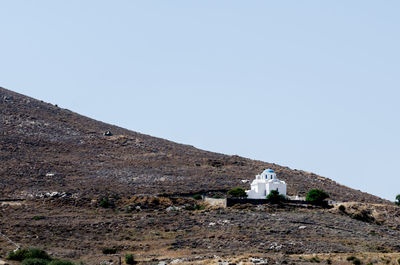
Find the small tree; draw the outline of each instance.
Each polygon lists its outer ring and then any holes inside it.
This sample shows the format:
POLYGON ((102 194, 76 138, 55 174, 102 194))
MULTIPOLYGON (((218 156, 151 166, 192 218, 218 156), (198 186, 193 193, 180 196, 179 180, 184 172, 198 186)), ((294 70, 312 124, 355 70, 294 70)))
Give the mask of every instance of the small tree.
POLYGON ((132 264, 136 264, 136 261, 134 259, 134 255, 132 254, 126 254, 125 257, 125 263, 130 265, 132 264))
POLYGON ((395 204, 399 206, 400 206, 400 195, 399 193, 396 197, 395 204))
POLYGON ((233 196, 231 197, 246 198, 247 196, 247 194, 244 189, 240 187, 237 187, 233 189, 228 191, 228 195, 233 196))
POLYGON ((200 194, 194 194, 192 197, 196 200, 201 200, 202 199, 202 195, 200 194))
POLYGON ((276 190, 272 190, 266 197, 267 200, 272 203, 278 203, 282 201, 285 201, 286 200, 285 196, 279 193, 280 192, 276 190))
POLYGON ((307 193, 306 197, 306 201, 310 202, 313 204, 320 205, 324 204, 324 200, 328 198, 329 198, 329 196, 325 191, 318 189, 312 189, 307 193))

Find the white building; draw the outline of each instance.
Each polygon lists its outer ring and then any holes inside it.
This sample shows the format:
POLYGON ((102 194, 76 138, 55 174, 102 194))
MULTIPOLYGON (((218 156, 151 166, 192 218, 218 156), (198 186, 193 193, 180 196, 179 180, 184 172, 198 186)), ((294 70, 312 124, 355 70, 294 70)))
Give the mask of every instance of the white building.
POLYGON ((276 175, 272 169, 265 169, 260 175, 256 175, 256 178, 252 181, 251 186, 251 190, 247 190, 246 192, 248 196, 248 198, 253 199, 265 199, 268 194, 273 190, 277 190, 282 195, 286 196, 286 184, 285 182, 278 179, 277 179, 276 175))

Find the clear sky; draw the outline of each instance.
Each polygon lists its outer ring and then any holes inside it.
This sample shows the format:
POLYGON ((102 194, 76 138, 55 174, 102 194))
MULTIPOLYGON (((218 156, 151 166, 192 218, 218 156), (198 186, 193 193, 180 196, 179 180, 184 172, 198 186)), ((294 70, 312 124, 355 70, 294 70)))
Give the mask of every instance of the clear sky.
POLYGON ((155 136, 217 152, 239 155, 317 173, 346 185, 392 200, 400 191, 400 60, 400 1, 386 1, 255 1, 212 0, 192 1, 113 1, 87 0, 33 1, 5 0, 0 2, 0 86, 55 104, 93 118, 155 136))

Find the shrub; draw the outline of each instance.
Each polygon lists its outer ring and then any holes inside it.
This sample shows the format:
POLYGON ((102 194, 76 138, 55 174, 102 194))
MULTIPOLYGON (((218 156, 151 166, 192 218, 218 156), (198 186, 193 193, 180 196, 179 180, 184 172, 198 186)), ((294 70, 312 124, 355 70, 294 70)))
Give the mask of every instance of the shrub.
POLYGON ((346 211, 346 209, 344 205, 341 205, 338 207, 339 211, 344 212, 346 211))
POLYGON ((364 209, 359 212, 353 214, 351 217, 354 219, 365 222, 372 223, 376 222, 375 218, 372 216, 369 210, 364 209))
POLYGON ((100 207, 107 208, 108 208, 112 205, 111 204, 108 197, 103 197, 100 201, 99 203, 100 207))
POLYGON ((156 198, 152 198, 151 203, 152 204, 156 206, 157 206, 161 203, 160 202, 159 198, 155 197, 156 198))
POLYGON ((399 193, 396 197, 395 202, 396 205, 400 206, 400 195, 399 193))
POLYGON ((134 259, 134 255, 132 254, 126 254, 125 257, 125 263, 131 265, 131 264, 135 264, 136 263, 134 259))
POLYGON ((358 259, 354 256, 350 256, 345 259, 348 261, 355 261, 353 260, 358 259))
POLYGON ((41 220, 46 218, 43 216, 34 216, 33 219, 37 221, 37 220, 41 220))
POLYGON ((47 265, 49 264, 49 260, 37 258, 27 258, 22 261, 21 265, 47 265))
POLYGON ((400 257, 397 261, 398 264, 400 264, 400 257))
POLYGON ((102 250, 102 253, 105 254, 115 254, 117 253, 117 249, 115 248, 106 248, 102 250))
POLYGON ((49 265, 76 265, 73 262, 65 260, 53 260, 49 263, 47 264, 49 265))
POLYGON ((329 196, 325 191, 318 189, 312 189, 307 193, 306 197, 306 201, 310 202, 317 205, 321 205, 324 204, 324 200, 328 198, 329 198, 329 196))
POLYGON ((32 248, 28 248, 30 249, 18 249, 17 251, 13 252, 12 252, 8 255, 7 259, 12 260, 22 261, 26 259, 38 259, 51 260, 51 258, 45 251, 38 249, 32 248))
POLYGON ((281 194, 276 190, 272 190, 266 197, 267 200, 272 203, 278 203, 286 200, 285 196, 281 194))
POLYGON ((28 251, 28 249, 18 249, 17 251, 13 252, 10 253, 7 257, 7 259, 12 260, 22 261, 22 260, 26 258, 28 251))
POLYGON ((200 194, 194 194, 192 197, 196 200, 201 200, 202 199, 202 195, 200 194))
POLYGON ((316 263, 320 263, 320 261, 318 257, 312 257, 309 261, 313 263, 315 262, 316 263))
POLYGON ((239 197, 246 198, 247 196, 247 195, 244 189, 240 187, 237 187, 228 191, 228 195, 232 196, 233 197, 239 197))

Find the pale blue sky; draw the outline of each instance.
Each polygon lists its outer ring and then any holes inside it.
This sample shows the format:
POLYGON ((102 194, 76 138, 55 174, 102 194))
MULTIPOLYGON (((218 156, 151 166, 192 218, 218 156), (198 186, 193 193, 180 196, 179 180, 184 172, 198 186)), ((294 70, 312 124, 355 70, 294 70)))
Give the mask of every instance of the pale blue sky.
POLYGON ((199 148, 229 154, 235 154, 317 173, 354 188, 369 192, 391 200, 400 192, 399 156, 400 152, 400 28, 400 1, 217 1, 213 0, 191 1, 80 1, 26 1, 10 0, 0 2, 0 86, 47 101, 91 117, 147 134, 195 146, 199 148))

